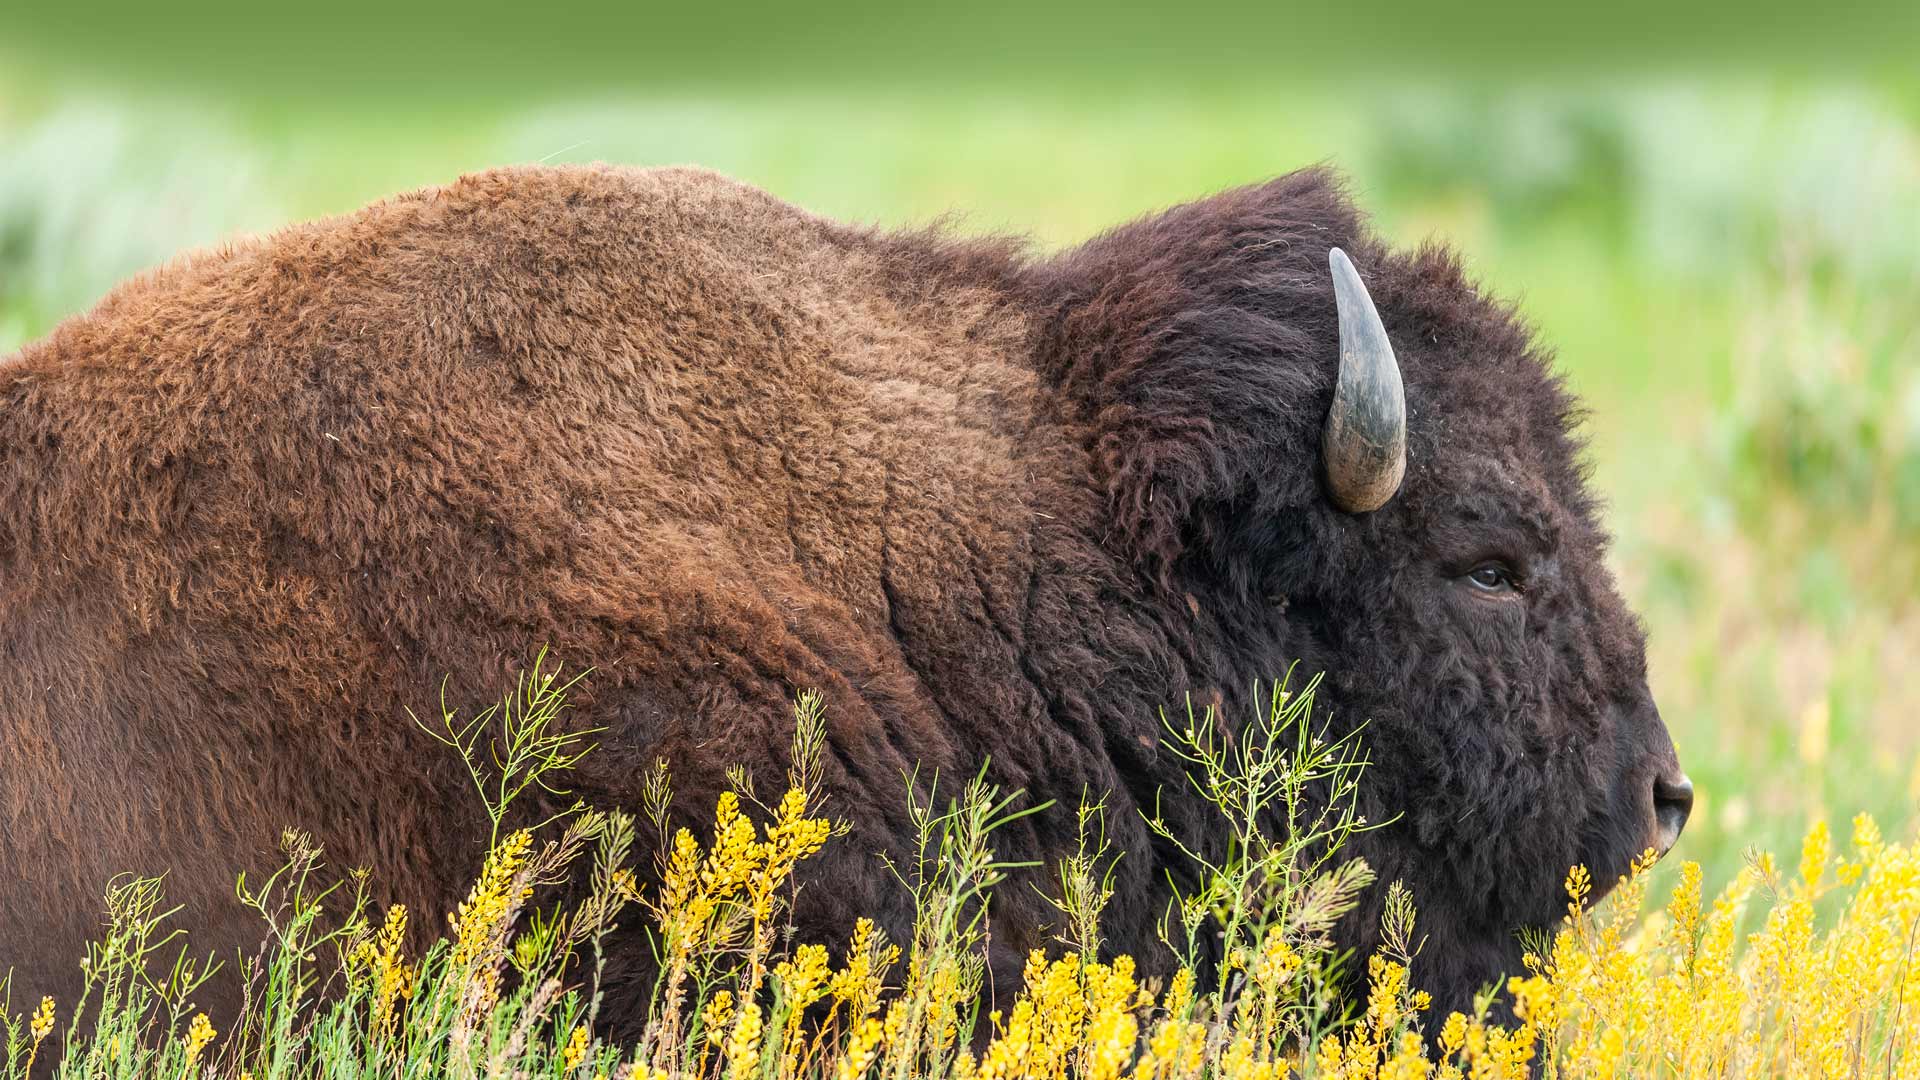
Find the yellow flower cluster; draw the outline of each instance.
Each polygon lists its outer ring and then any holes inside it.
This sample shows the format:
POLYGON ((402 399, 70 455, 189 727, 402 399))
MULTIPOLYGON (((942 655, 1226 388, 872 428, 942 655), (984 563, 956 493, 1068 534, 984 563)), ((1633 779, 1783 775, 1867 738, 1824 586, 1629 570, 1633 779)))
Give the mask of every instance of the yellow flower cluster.
POLYGON ((29 1020, 29 1030, 32 1040, 26 1063, 26 1072, 31 1073, 39 1051, 40 1045, 52 1032, 55 1021, 55 1002, 51 996, 44 996, 29 1020))
POLYGON ((481 874, 468 896, 447 919, 455 936, 448 962, 448 971, 462 983, 460 1010, 463 1025, 472 1025, 494 1008, 499 996, 501 958, 512 953, 504 947, 521 904, 531 892, 521 880, 533 845, 530 831, 516 829, 489 852, 481 874))
POLYGON ((1235 1004, 1232 1037, 1223 1057, 1223 1064, 1238 1069, 1237 1075, 1256 1077, 1285 1075, 1277 1054, 1283 1018, 1301 996, 1295 982, 1305 962, 1278 927, 1269 927, 1250 960, 1243 957, 1237 966, 1246 969, 1249 984, 1235 1004))
POLYGON ((728 905, 744 898, 744 910, 757 930, 771 922, 776 894, 799 861, 817 852, 832 835, 834 826, 829 820, 807 817, 807 796, 803 789, 793 788, 781 800, 762 840, 751 821, 741 811, 738 795, 731 791, 721 794, 716 808, 712 849, 705 853, 689 829, 676 832, 657 909, 670 950, 683 957, 705 944, 732 945, 731 937, 738 929, 726 918, 728 905))
POLYGON ((774 973, 786 997, 788 1007, 797 1012, 803 1011, 828 993, 832 975, 825 946, 804 944, 795 953, 792 959, 783 961, 775 966, 774 973))
POLYGON ((411 997, 416 972, 404 959, 402 952, 408 924, 408 911, 402 904, 389 907, 383 926, 380 930, 360 936, 348 953, 345 966, 350 982, 365 989, 370 1003, 369 1031, 383 1036, 390 1032, 399 1012, 398 1003, 411 997))
MULTIPOLYGON (((898 953, 876 955, 875 930, 863 919, 855 934, 846 972, 831 973, 824 947, 803 948, 771 971, 789 1001, 785 1013, 769 1018, 760 1004, 775 940, 783 890, 798 863, 817 852, 836 831, 832 821, 810 816, 807 790, 797 784, 783 794, 763 832, 745 814, 735 791, 723 792, 715 805, 712 846, 704 850, 690 829, 678 829, 673 838, 653 909, 663 949, 662 1010, 656 1031, 680 1033, 685 993, 691 983, 707 988, 724 977, 734 988, 715 990, 699 1008, 699 1027, 706 1041, 694 1061, 703 1073, 709 1049, 719 1049, 729 1076, 748 1069, 747 1058, 758 1061, 766 1024, 774 1023, 784 1074, 791 1074, 793 1057, 803 1051, 800 1027, 806 1008, 831 991, 841 1004, 859 998, 848 1022, 866 1016, 877 1004, 885 965, 898 953)), ((662 1069, 670 1059, 667 1036, 646 1059, 662 1069)))
POLYGON ((782 961, 774 967, 773 976, 780 990, 786 1011, 780 1039, 782 1061, 790 1061, 799 1053, 804 1033, 804 1021, 807 1010, 827 995, 832 974, 826 948, 819 945, 802 945, 791 959, 782 961))
POLYGON ((869 1017, 855 1027, 835 1067, 836 1080, 857 1080, 862 1077, 878 1058, 884 1037, 884 1026, 880 1019, 869 1017))
POLYGON ((749 1001, 742 1006, 726 1046, 727 1080, 745 1080, 756 1071, 759 1059, 763 1026, 761 1007, 757 1002, 749 1001))
POLYGON ((1591 876, 1577 866, 1567 877, 1568 918, 1546 957, 1527 956, 1529 972, 1506 987, 1518 1026, 1512 1030, 1456 1013, 1443 1022, 1436 1038, 1439 1062, 1428 1062, 1418 1036, 1403 1034, 1389 1056, 1385 1021, 1395 1019, 1405 972, 1374 957, 1367 1016, 1355 1032, 1322 1043, 1316 1075, 1349 1078, 1525 1078, 1542 1074, 1569 1077, 1792 1077, 1920 1076, 1920 852, 1885 840, 1873 819, 1863 816, 1854 820, 1847 854, 1837 854, 1829 826, 1816 823, 1802 845, 1796 878, 1784 879, 1771 855, 1760 855, 1709 905, 1704 905, 1700 866, 1686 863, 1662 912, 1639 919, 1654 855, 1647 852, 1620 881, 1603 915, 1590 910, 1591 876), (1838 887, 1855 890, 1822 933, 1817 903, 1838 887), (1739 928, 1755 896, 1772 898, 1763 921, 1741 946, 1739 928))
MULTIPOLYGON (((1319 1046, 1316 1061, 1320 1076, 1335 1080, 1412 1080, 1431 1075, 1424 1039, 1417 1028, 1418 1016, 1431 1004, 1426 993, 1410 991, 1408 966, 1377 954, 1369 958, 1369 990, 1364 1017, 1346 1036, 1327 1035, 1319 1046)), ((1489 1075, 1505 1080, 1506 1072, 1494 1072, 1489 1075)))
POLYGON ((527 829, 512 832, 488 854, 481 875, 468 897, 448 919, 456 936, 450 964, 456 968, 465 968, 476 960, 493 952, 496 938, 505 931, 509 916, 524 898, 516 884, 531 849, 532 837, 527 829))
POLYGON ((29 1030, 35 1043, 42 1041, 51 1033, 55 1020, 55 1002, 51 996, 44 996, 30 1019, 29 1030))
POLYGON ((186 1064, 190 1068, 197 1062, 201 1054, 218 1034, 205 1013, 195 1014, 185 1036, 186 1064))
POLYGON ((1533 978, 1514 984, 1515 1001, 1559 1027, 1561 1069, 1566 1075, 1611 1074, 1736 1077, 1914 1075, 1920 1061, 1920 854, 1907 845, 1887 843, 1871 817, 1855 818, 1847 854, 1837 854, 1828 825, 1816 823, 1803 842, 1797 877, 1784 881, 1771 856, 1760 856, 1703 911, 1700 869, 1687 863, 1662 915, 1635 926, 1651 856, 1623 880, 1606 919, 1576 910, 1533 978), (1738 932, 1749 903, 1757 895, 1773 898, 1763 922, 1739 950, 1738 932), (1820 931, 1815 904, 1836 888, 1854 889, 1825 932, 1820 931))
POLYGON ((797 786, 786 792, 775 810, 774 819, 757 851, 762 865, 749 880, 753 915, 757 923, 771 920, 774 890, 787 879, 798 862, 818 852, 832 835, 834 827, 829 820, 807 817, 808 802, 806 792, 797 786))
POLYGON ((886 972, 898 958, 900 951, 897 946, 887 944, 871 919, 859 918, 848 948, 846 965, 829 979, 828 992, 835 998, 836 1008, 844 1006, 845 1014, 852 1020, 864 1019, 876 1010, 883 989, 886 972))
POLYGON ((1201 1022, 1181 1019, 1179 1013, 1169 1010, 1169 1015, 1155 1025, 1132 1074, 1135 1080, 1171 1080, 1198 1077, 1207 1063, 1208 1026, 1201 1022))
POLYGON ((722 1045, 732 1019, 734 1010, 734 999, 731 991, 723 989, 715 993, 707 1002, 701 1012, 702 1025, 707 1042, 711 1045, 717 1047, 722 1045))
POLYGON ((1122 956, 1109 965, 1084 961, 1076 952, 1049 963, 1044 953, 1036 950, 1029 957, 1024 974, 1024 990, 977 1063, 963 1052, 957 1072, 983 1080, 1026 1078, 1033 1080, 1063 1080, 1070 1075, 1095 1080, 1113 1080, 1133 1057, 1139 1032, 1138 1012, 1154 1003, 1151 995, 1142 992, 1135 981, 1133 958, 1122 956))

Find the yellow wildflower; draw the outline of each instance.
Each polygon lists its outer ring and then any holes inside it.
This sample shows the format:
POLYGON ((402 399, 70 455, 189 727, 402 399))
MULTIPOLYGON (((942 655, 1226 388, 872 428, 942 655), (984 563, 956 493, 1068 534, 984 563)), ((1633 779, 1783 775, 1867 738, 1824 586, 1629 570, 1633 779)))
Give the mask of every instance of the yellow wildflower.
POLYGON ((1286 942, 1279 928, 1274 926, 1267 931, 1260 950, 1249 969, 1249 978, 1257 987, 1277 989, 1284 986, 1302 966, 1303 960, 1286 942))
POLYGON ((1831 853, 1831 836, 1827 823, 1822 819, 1812 827, 1804 839, 1800 867, 1800 875, 1804 886, 1809 889, 1817 889, 1824 876, 1828 859, 1831 853))
POLYGON ((193 1019, 185 1036, 186 1054, 186 1062, 189 1068, 195 1064, 203 1051, 215 1038, 217 1034, 206 1013, 199 1013, 193 1019))
POLYGON ((44 996, 29 1021, 29 1030, 32 1037, 32 1044, 29 1050, 25 1070, 30 1075, 41 1043, 52 1031, 55 1021, 55 1004, 52 996, 44 996))
POLYGON ((45 1039, 52 1031, 55 1020, 55 1002, 51 996, 46 996, 41 999, 38 1007, 31 1017, 29 1027, 33 1040, 37 1043, 45 1039))
POLYGON ((622 899, 629 901, 638 901, 640 897, 639 885, 635 875, 631 869, 622 867, 613 871, 611 875, 611 882, 614 893, 622 899))
POLYGON ((508 917, 522 898, 514 883, 530 851, 532 839, 528 830, 517 830, 506 837, 487 857, 480 877, 467 898, 449 918, 456 941, 448 964, 456 969, 472 965, 495 946, 496 940, 505 930, 508 917))
POLYGON ((703 1025, 708 1042, 715 1047, 720 1046, 726 1037, 726 1033, 733 1014, 734 997, 730 990, 717 991, 708 1001, 702 1013, 703 1025))
POLYGON ((365 938, 354 951, 355 966, 365 979, 371 1005, 370 1031, 383 1034, 389 1030, 397 1016, 396 1003, 412 996, 414 972, 403 960, 402 952, 408 919, 407 909, 401 905, 392 905, 381 930, 365 938))
POLYGON ((1173 976, 1164 1007, 1168 1015, 1177 1019, 1185 1017, 1193 1000, 1195 976, 1191 968, 1183 967, 1173 976))
POLYGON ((860 1022, 853 1032, 844 1051, 837 1062, 835 1073, 836 1080, 857 1080, 864 1075, 878 1057, 884 1036, 884 1026, 879 1019, 870 1017, 860 1022))
POLYGON ((1453 1012, 1447 1018, 1442 1027, 1439 1039, 1439 1044, 1444 1056, 1451 1057, 1456 1054, 1464 1047, 1466 1039, 1467 1019, 1463 1013, 1453 1012))
POLYGON ((741 1080, 757 1071, 763 1026, 761 1008, 757 1002, 749 1000, 742 1005, 732 1033, 726 1045, 727 1075, 730 1080, 741 1080))
POLYGON ((856 921, 855 930, 848 947, 846 967, 833 975, 829 983, 829 992, 848 1009, 849 1016, 856 1020, 868 1016, 877 1006, 887 970, 899 955, 899 947, 886 944, 885 936, 870 919, 861 918, 856 921))
POLYGON ((1146 1051, 1137 1063, 1133 1074, 1134 1080, 1150 1080, 1154 1077, 1184 1078, 1197 1076, 1205 1064, 1205 1048, 1208 1028, 1205 1024, 1170 1017, 1159 1022, 1148 1036, 1146 1051))
POLYGON ((782 961, 775 966, 773 975, 784 996, 787 1013, 781 1041, 783 1057, 791 1054, 799 1044, 806 1010, 827 994, 831 971, 825 946, 805 945, 799 948, 791 959, 782 961))

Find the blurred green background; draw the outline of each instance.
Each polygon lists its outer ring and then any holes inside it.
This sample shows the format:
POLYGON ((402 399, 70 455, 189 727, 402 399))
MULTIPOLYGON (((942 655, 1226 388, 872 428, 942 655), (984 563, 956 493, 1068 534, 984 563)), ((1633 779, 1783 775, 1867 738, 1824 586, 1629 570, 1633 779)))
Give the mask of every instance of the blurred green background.
POLYGON ((37 336, 129 274, 191 249, 510 161, 698 162, 833 217, 905 224, 953 213, 961 229, 1029 232, 1046 246, 1068 244, 1145 211, 1320 161, 1340 166, 1384 234, 1400 244, 1445 237, 1494 291, 1520 300, 1589 404, 1595 479, 1611 503, 1618 573, 1650 626, 1654 687, 1702 799, 1680 849, 1723 882, 1750 845, 1792 851, 1809 819, 1875 812, 1890 832, 1908 832, 1920 789, 1920 102, 1911 3, 1876 17, 1747 9, 1714 20, 1614 7, 1611 18, 1541 25, 1522 7, 1474 25, 1421 8, 1237 24, 1109 12, 1028 24, 1019 9, 986 9, 961 32, 904 9, 878 7, 834 22, 774 9, 734 21, 720 7, 649 22, 642 7, 588 18, 531 8, 479 35, 471 22, 383 21, 333 9, 306 22, 209 33, 156 8, 127 13, 106 33, 81 16, 0 17, 0 352, 37 336), (1686 57, 1686 34, 1727 46, 1710 57, 1686 57))

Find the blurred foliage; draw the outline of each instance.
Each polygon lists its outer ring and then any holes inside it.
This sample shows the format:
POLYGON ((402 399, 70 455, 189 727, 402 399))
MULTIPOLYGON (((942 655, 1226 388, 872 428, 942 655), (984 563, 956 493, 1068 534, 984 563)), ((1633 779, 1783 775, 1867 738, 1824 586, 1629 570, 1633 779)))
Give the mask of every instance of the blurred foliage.
POLYGON ((1910 79, 1920 11, 1906 0, 1864 0, 1825 7, 1785 0, 1702 0, 1682 6, 1657 0, 1618 0, 1606 5, 1543 5, 1516 0, 1486 0, 1470 5, 1388 0, 1356 5, 1218 0, 1183 5, 981 2, 964 5, 898 5, 869 0, 803 5, 744 0, 720 5, 581 0, 561 5, 370 4, 347 0, 321 5, 265 5, 199 1, 161 5, 109 1, 84 5, 25 4, 0 7, 0 63, 45 78, 80 71, 143 92, 157 86, 296 101, 323 101, 373 112, 402 100, 507 107, 535 97, 747 91, 770 98, 821 85, 881 98, 902 90, 1103 95, 1133 85, 1233 87, 1280 72, 1352 93, 1384 78, 1442 78, 1453 84, 1581 74, 1623 81, 1667 68, 1722 73, 1760 69, 1803 76, 1910 79))
POLYGON ((1879 586, 1876 603, 1897 608, 1913 603, 1920 580, 1920 545, 1897 543, 1920 528, 1920 372, 1913 364, 1920 343, 1920 290, 1865 300, 1848 288, 1832 295, 1805 281, 1774 291, 1772 306, 1759 313, 1744 352, 1753 359, 1753 380, 1738 387, 1734 405, 1715 426, 1712 458, 1721 497, 1727 500, 1746 532, 1765 538, 1778 554, 1836 558, 1861 579, 1879 586))

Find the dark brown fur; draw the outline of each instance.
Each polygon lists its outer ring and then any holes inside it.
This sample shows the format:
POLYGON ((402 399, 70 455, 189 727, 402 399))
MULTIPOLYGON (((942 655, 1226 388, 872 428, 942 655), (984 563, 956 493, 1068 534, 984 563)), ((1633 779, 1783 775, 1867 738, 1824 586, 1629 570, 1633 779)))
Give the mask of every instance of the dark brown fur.
MULTIPOLYGON (((690 812, 711 804, 733 762, 781 775, 796 690, 826 694, 832 807, 855 825, 815 866, 800 912, 808 938, 839 934, 860 913, 905 931, 905 899, 871 860, 904 839, 903 770, 966 772, 991 756, 995 781, 1071 806, 1085 790, 1114 792, 1110 825, 1123 859, 1108 925, 1112 947, 1151 957, 1167 867, 1135 813, 1165 786, 1175 825, 1202 833, 1158 738, 1158 710, 1194 690, 1244 718, 1252 685, 1299 662, 1331 674, 1323 709, 1338 729, 1370 720, 1369 813, 1403 818, 1357 846, 1384 875, 1413 884, 1430 942, 1416 975, 1448 1008, 1517 961, 1513 929, 1552 920, 1565 867, 1585 860, 1605 882, 1651 835, 1650 779, 1673 755, 1646 690, 1641 636, 1602 568, 1605 545, 1570 442, 1571 405, 1512 312, 1479 296, 1443 250, 1393 254, 1367 235, 1330 175, 1312 170, 1184 206, 1048 258, 1011 243, 853 230, 699 170, 498 170, 180 262, 130 283, 0 368, 0 640, 15 687, 0 722, 10 766, 0 780, 0 953, 30 993, 70 991, 103 884, 117 872, 165 873, 201 944, 229 951, 261 936, 230 898, 234 873, 267 864, 284 825, 312 829, 338 867, 364 865, 418 911, 444 911, 473 872, 485 830, 458 763, 408 722, 450 672, 455 701, 480 700, 543 642, 574 667, 593 665, 578 717, 608 729, 576 785, 594 803, 634 805, 646 764, 666 755, 690 812), (1412 418, 1406 486, 1381 512, 1347 516, 1326 502, 1317 461, 1338 336, 1325 260, 1333 243, 1354 255, 1400 352, 1412 418), (1469 595, 1458 576, 1491 553, 1525 566, 1525 591, 1509 603, 1469 595)), ((1003 889, 993 923, 1000 993, 1024 949, 1045 942, 1046 909, 1024 884, 1003 889)), ((1023 820, 1000 839, 1008 857, 1058 856, 1072 840, 1066 809, 1023 820)), ((615 967, 629 981, 647 966, 635 939, 615 967)), ((610 1003, 628 1021, 641 993, 625 985, 610 1003)), ((1366 948, 1373 911, 1363 909, 1346 938, 1366 948)))

